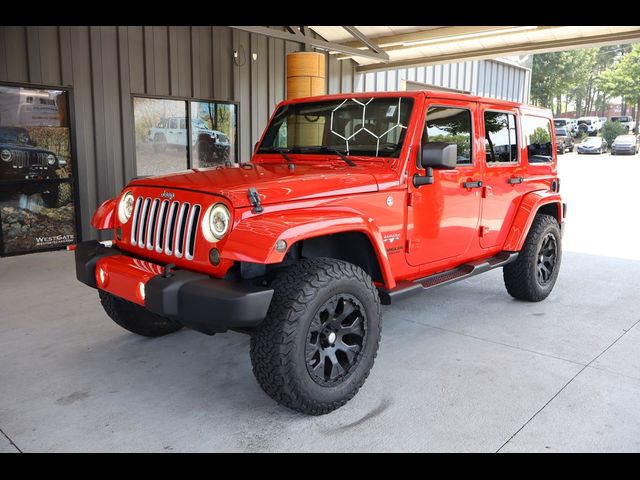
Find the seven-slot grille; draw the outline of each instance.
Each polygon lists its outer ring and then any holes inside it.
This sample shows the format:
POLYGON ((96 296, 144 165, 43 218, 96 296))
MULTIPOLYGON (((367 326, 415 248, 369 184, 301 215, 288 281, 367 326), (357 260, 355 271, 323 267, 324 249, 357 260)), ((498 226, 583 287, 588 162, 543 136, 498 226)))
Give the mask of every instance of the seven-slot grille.
POLYGON ((22 168, 32 166, 48 166, 47 158, 49 154, 41 152, 35 152, 35 153, 24 150, 11 150, 12 160, 12 166, 16 168, 22 168))
POLYGON ((183 203, 175 201, 147 198, 141 196, 136 199, 132 216, 131 239, 131 244, 147 250, 154 250, 158 253, 162 253, 189 260, 194 258, 195 247, 201 209, 201 205, 191 205, 187 202, 183 203))

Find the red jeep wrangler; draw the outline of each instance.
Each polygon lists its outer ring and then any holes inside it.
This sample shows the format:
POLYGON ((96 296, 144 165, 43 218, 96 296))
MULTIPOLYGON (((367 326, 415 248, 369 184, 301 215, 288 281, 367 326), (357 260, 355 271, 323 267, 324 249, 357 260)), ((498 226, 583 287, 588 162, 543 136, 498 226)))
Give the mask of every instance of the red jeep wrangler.
POLYGON ((97 289, 105 311, 119 325, 136 334, 153 337, 172 333, 184 326, 211 335, 228 329, 251 334, 251 362, 259 384, 276 402, 308 414, 325 414, 345 404, 361 388, 374 362, 381 335, 382 304, 387 305, 405 295, 457 281, 502 266, 507 292, 519 300, 540 301, 549 295, 557 279, 561 258, 561 232, 565 211, 558 188, 554 123, 549 111, 509 102, 452 93, 424 91, 417 92, 345 94, 285 101, 278 106, 250 161, 239 166, 198 169, 131 181, 118 197, 102 203, 91 221, 96 229, 113 231, 113 242, 86 241, 77 245, 75 252, 77 279, 97 289))

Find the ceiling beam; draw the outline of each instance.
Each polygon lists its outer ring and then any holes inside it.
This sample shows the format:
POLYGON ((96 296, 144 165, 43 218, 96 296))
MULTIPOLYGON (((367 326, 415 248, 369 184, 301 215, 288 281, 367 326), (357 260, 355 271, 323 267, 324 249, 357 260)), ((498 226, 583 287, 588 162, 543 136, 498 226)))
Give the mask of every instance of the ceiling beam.
POLYGON ((594 47, 598 46, 640 42, 640 29, 630 31, 586 37, 574 38, 541 42, 532 42, 486 49, 482 48, 463 52, 458 52, 441 55, 389 62, 383 66, 374 64, 356 67, 357 72, 367 72, 391 69, 439 64, 481 59, 486 59, 509 55, 518 55, 594 47))
POLYGON ((348 47, 338 43, 333 42, 329 42, 319 38, 313 38, 303 35, 299 31, 296 33, 291 33, 266 27, 258 26, 230 26, 232 28, 258 34, 289 41, 301 43, 323 50, 347 54, 351 56, 358 56, 372 59, 383 62, 387 62, 389 58, 387 54, 366 50, 359 50, 355 48, 348 47))
POLYGON ((388 60, 388 55, 378 46, 376 42, 375 42, 365 35, 354 26, 342 26, 346 31, 359 40, 371 50, 377 53, 382 55, 386 55, 388 60))

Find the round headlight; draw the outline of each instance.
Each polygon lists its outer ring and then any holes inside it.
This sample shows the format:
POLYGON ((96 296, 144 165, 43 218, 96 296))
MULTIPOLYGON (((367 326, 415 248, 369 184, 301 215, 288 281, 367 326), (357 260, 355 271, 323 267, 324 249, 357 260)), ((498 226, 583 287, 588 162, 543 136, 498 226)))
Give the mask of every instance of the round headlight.
POLYGON ((56 159, 55 155, 51 154, 50 153, 47 157, 47 160, 48 164, 52 166, 53 165, 56 163, 56 159))
POLYGON ((203 233, 206 239, 211 242, 215 242, 221 239, 228 232, 230 225, 230 212, 224 204, 219 203, 209 207, 209 208, 203 220, 203 233))
POLYGON ((4 149, 0 151, 0 157, 3 161, 7 162, 11 161, 11 159, 12 155, 10 150, 4 149))
POLYGON ((134 195, 130 192, 126 192, 122 197, 119 204, 118 211, 118 216, 121 223, 125 223, 128 221, 132 214, 134 203, 134 195))

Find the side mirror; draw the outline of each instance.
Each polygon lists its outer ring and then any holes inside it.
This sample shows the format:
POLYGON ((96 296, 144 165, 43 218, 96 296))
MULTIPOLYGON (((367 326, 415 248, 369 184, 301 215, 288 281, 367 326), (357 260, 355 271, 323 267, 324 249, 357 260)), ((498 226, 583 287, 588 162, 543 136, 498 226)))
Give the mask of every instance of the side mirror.
POLYGON ((419 156, 419 166, 427 171, 424 177, 416 173, 413 178, 413 183, 415 187, 431 184, 433 183, 433 169, 455 169, 457 162, 457 144, 446 142, 423 142, 419 156))

